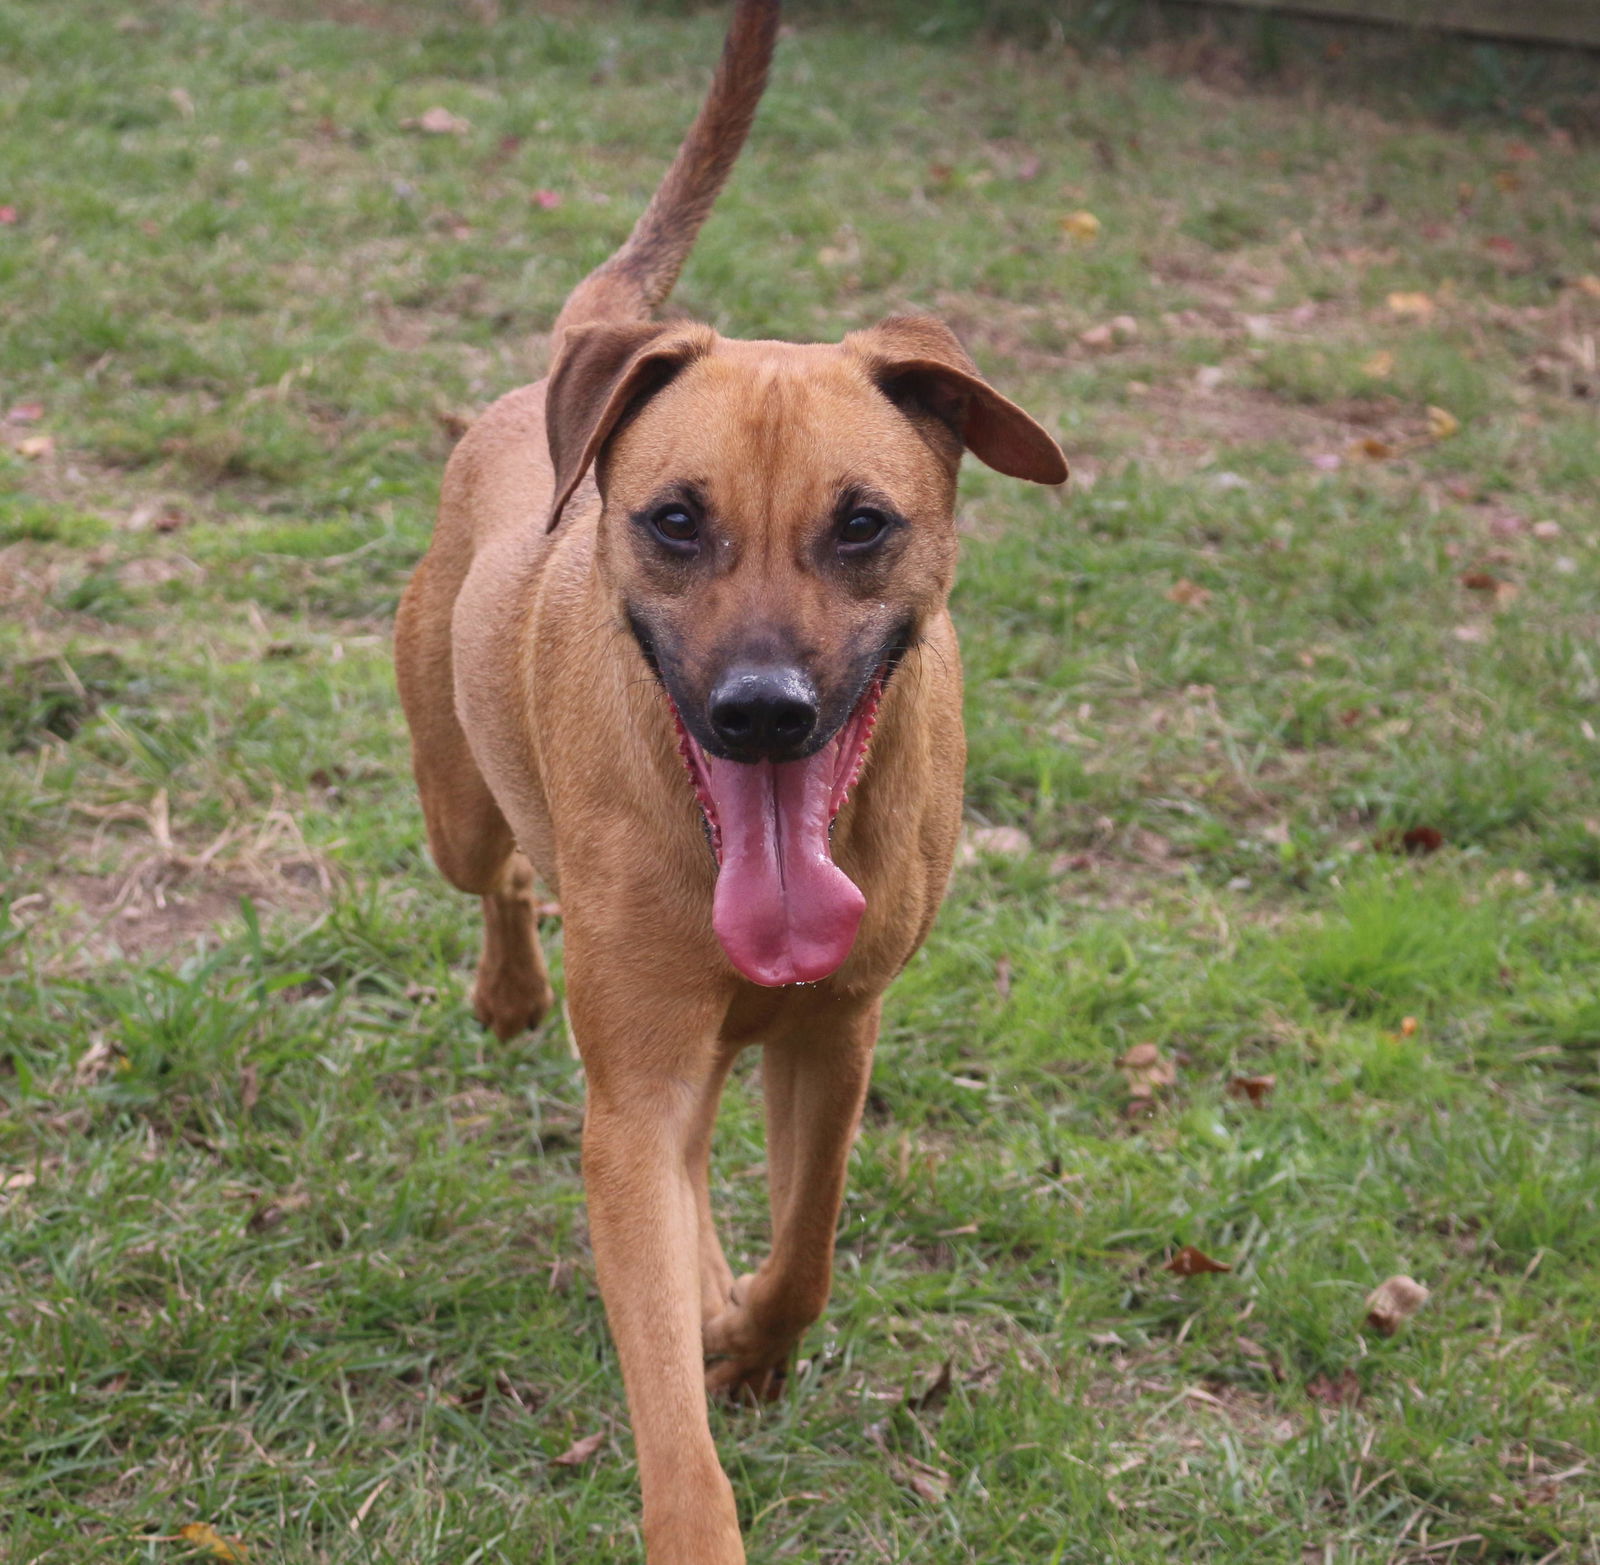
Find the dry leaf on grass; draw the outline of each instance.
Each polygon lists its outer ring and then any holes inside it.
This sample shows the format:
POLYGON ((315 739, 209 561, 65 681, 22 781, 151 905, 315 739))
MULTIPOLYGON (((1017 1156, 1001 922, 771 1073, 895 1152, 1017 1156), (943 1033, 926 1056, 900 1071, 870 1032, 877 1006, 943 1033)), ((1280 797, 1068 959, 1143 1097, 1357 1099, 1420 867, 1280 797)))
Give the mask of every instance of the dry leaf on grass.
POLYGON ((577 1467, 586 1464, 598 1453, 606 1438, 605 1433, 600 1431, 573 1441, 566 1451, 551 1459, 551 1465, 566 1467, 577 1467))
POLYGON ((1388 460, 1399 454, 1399 447, 1378 437, 1369 436, 1353 442, 1347 448, 1347 453, 1350 457, 1372 461, 1388 460))
POLYGON ((1097 216, 1086 210, 1076 210, 1065 215, 1058 221, 1062 231, 1077 243, 1084 244, 1093 243, 1099 236, 1102 226, 1097 216))
POLYGON ((240 1538, 223 1536, 209 1523, 194 1522, 180 1527, 175 1537, 197 1549, 204 1550, 211 1558, 237 1565, 245 1565, 249 1558, 248 1549, 240 1538))
POLYGON ((907 1397, 905 1404, 908 1408, 918 1411, 928 1411, 943 1405, 948 1399, 952 1384, 953 1360, 946 1359, 935 1376, 925 1388, 914 1396, 907 1397))
POLYGON ((36 423, 44 416, 44 405, 36 400, 16 403, 8 409, 4 418, 5 423, 13 425, 36 423))
POLYGON ((1427 423, 1429 437, 1435 441, 1446 440, 1460 431, 1460 421, 1449 411, 1440 407, 1430 405, 1427 409, 1427 423))
POLYGON ((1130 1097, 1137 1099, 1151 1099, 1158 1090, 1173 1086, 1176 1078, 1176 1065, 1162 1054, 1155 1044, 1143 1043, 1134 1046, 1115 1063, 1128 1081, 1130 1097))
POLYGON ((30 460, 39 460, 53 453, 55 446, 54 438, 47 434, 37 434, 25 438, 18 443, 16 449, 21 456, 30 460))
POLYGON ((1204 607, 1210 600, 1212 596, 1210 589, 1200 585, 1187 578, 1180 578, 1165 594, 1166 600, 1185 607, 1204 607))
POLYGON ((1490 595, 1496 608, 1503 607, 1515 599, 1521 588, 1516 584, 1498 577, 1485 570, 1474 570, 1462 574, 1459 578, 1461 586, 1471 591, 1490 595))
POLYGON ((311 1206, 311 1197, 306 1191, 291 1190, 276 1199, 258 1203, 246 1222, 246 1229, 252 1233, 264 1233, 280 1225, 292 1214, 311 1206))
POLYGON ((866 1429, 867 1438, 885 1454, 891 1477, 929 1503, 938 1504, 946 1502, 954 1480, 949 1473, 916 1458, 890 1450, 888 1445, 885 1421, 879 1421, 866 1429))
POLYGON ((1380 379, 1389 377, 1394 369, 1395 361, 1393 353, 1388 350, 1378 350, 1362 363, 1360 370, 1364 376, 1380 379))
POLYGON ((1307 1395, 1314 1401, 1331 1408, 1356 1405, 1362 1396, 1359 1378, 1352 1368, 1346 1367, 1336 1376, 1320 1374, 1312 1378, 1306 1386, 1307 1395))
POLYGON ((1210 1273, 1226 1273, 1232 1270, 1231 1264, 1217 1261, 1190 1244, 1182 1247, 1163 1264, 1163 1269, 1183 1278, 1210 1273))
POLYGON ((1396 1275, 1388 1279, 1370 1294, 1366 1302, 1366 1324, 1384 1336, 1391 1336, 1425 1304, 1429 1297, 1429 1290, 1408 1276, 1396 1275))
POLYGON ((1228 1083, 1228 1092, 1230 1096, 1247 1101, 1257 1107, 1264 1107, 1276 1084, 1275 1074, 1249 1076, 1245 1075, 1234 1076, 1228 1083))

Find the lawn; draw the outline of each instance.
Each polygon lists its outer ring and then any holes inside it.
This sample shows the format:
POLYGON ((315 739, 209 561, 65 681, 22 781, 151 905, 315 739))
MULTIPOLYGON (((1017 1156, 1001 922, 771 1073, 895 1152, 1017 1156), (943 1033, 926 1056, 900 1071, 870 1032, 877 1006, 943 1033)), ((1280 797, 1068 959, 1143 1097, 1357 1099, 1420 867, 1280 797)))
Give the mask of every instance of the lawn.
MULTIPOLYGON (((828 338, 908 306, 943 313, 996 382, 1061 434, 1076 480, 1058 495, 969 471, 957 611, 969 674, 968 839, 939 927, 894 991, 839 1240, 838 1289, 781 1406, 713 1418, 757 1560, 833 1565, 1600 1560, 1600 577, 1600 147, 1537 114, 1442 122, 1389 98, 1248 82, 1225 47, 1151 46, 1117 57, 801 16, 785 42, 753 142, 689 269, 677 302, 733 335, 828 338), (1432 1295, 1391 1337, 1366 1322, 1368 1293, 1403 1274, 1432 1295), (1232 1269, 1183 1277, 1166 1263, 1188 1245, 1232 1269)), ((593 5, 54 2, 0 7, 0 1537, 16 1565, 182 1561, 205 1523, 261 1564, 637 1561, 634 1455, 589 1254, 577 1167, 583 1088, 560 1021, 507 1046, 480 1031, 466 1003, 478 913, 428 862, 389 665, 389 626, 454 438, 488 400, 536 372, 563 293, 621 237, 674 147, 718 46, 722 15, 593 5)), ((759 1077, 730 1086, 714 1181, 736 1270, 765 1242, 759 1077)))

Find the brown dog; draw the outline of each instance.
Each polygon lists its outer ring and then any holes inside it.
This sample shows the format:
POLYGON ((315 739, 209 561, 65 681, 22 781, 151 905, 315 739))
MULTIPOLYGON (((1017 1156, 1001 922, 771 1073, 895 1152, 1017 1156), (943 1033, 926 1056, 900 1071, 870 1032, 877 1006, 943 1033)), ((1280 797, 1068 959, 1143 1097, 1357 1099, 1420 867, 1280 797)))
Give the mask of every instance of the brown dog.
POLYGON ((494 403, 460 444, 447 469, 435 539, 399 607, 395 657, 432 852, 448 880, 482 899, 486 936, 473 999, 479 1018, 504 1038, 542 1019, 553 997, 535 935, 535 872, 563 903, 570 1023, 588 1075, 583 1162, 597 1271, 623 1370, 637 1444, 650 1565, 731 1565, 744 1559, 733 1498, 709 1433, 705 1390, 766 1397, 826 1300, 847 1156, 865 1093, 883 992, 927 935, 948 878, 961 810, 964 749, 958 652, 946 605, 957 547, 951 509, 963 449, 1005 473, 1052 485, 1068 476, 1055 440, 985 383, 948 329, 930 318, 894 318, 830 346, 726 340, 705 326, 651 323, 748 132, 777 32, 777 0, 740 0, 710 94, 665 180, 623 248, 577 288, 558 318, 554 372, 494 403), (734 1280, 714 1232, 706 1169, 719 1090, 737 1053, 762 1044, 774 1244, 757 1273, 734 1280))

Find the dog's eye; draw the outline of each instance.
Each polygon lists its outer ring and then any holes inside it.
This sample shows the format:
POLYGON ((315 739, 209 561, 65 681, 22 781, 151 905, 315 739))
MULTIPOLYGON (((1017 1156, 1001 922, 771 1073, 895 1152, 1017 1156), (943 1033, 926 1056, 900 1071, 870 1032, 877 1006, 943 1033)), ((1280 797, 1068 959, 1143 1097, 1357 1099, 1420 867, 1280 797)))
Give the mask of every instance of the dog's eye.
POLYGON ((655 512, 650 519, 651 528, 659 538, 668 544, 679 548, 697 542, 699 534, 698 524, 690 512, 681 506, 667 506, 655 512))
POLYGON ((879 542, 889 529, 888 519, 881 513, 870 509, 853 513, 839 528, 838 537, 842 552, 849 554, 865 552, 879 542))

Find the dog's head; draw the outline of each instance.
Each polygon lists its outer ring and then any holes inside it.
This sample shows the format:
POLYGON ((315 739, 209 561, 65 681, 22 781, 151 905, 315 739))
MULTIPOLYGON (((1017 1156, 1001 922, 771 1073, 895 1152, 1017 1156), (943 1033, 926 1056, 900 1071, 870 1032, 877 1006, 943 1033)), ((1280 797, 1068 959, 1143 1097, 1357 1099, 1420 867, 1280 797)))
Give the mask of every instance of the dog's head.
POLYGON ((895 318, 829 346, 723 340, 707 327, 612 324, 577 328, 565 340, 549 385, 547 423, 556 483, 550 526, 591 467, 602 498, 596 564, 677 713, 684 753, 720 863, 713 923, 736 969, 760 984, 814 980, 834 971, 850 952, 863 904, 859 890, 831 863, 830 826, 862 763, 884 685, 949 595, 955 565, 955 478, 963 451, 1010 475, 1054 485, 1068 476, 1059 446, 1039 425, 985 382, 946 326, 925 318, 895 318))
POLYGON ((876 681, 885 678, 949 594, 956 554, 953 508, 957 467, 964 449, 999 471, 1048 485, 1065 481, 1068 467, 1054 439, 984 381, 949 329, 934 319, 894 318, 832 346, 726 340, 704 326, 633 323, 580 327, 563 346, 549 389, 548 431, 557 480, 551 527, 585 473, 593 466, 603 500, 599 557, 635 635, 695 741, 710 755, 737 761, 789 761, 815 753, 836 735, 876 681))

